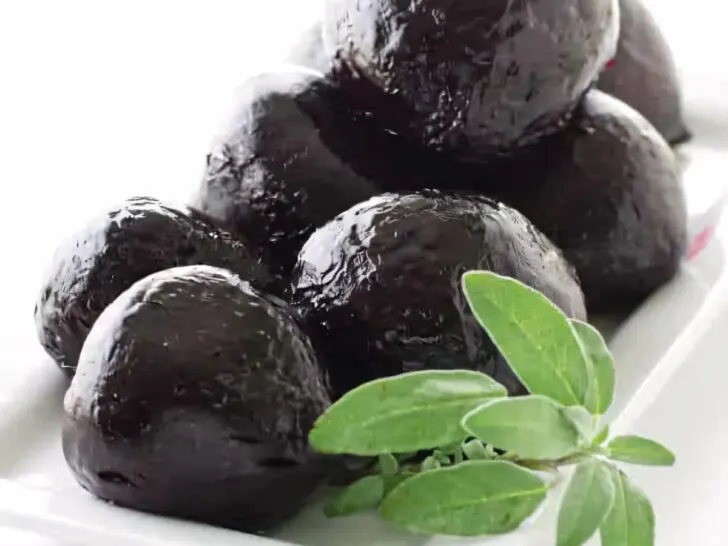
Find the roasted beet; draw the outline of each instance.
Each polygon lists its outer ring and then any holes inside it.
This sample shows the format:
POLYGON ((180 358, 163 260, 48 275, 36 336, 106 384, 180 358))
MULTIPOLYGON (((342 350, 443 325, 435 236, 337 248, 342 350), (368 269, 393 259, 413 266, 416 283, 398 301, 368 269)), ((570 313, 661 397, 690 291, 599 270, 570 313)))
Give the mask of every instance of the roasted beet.
POLYGON ((90 332, 79 360, 78 370, 65 399, 63 449, 68 464, 81 485, 100 498, 141 510, 255 532, 265 529, 295 512, 325 477, 328 463, 308 450, 307 435, 314 421, 331 403, 312 349, 283 302, 260 294, 229 271, 207 266, 187 266, 156 273, 134 284, 103 312, 90 332))
POLYGON ((191 205, 214 218, 223 225, 241 234, 263 249, 264 260, 285 285, 299 249, 314 229, 349 207, 376 194, 376 189, 327 146, 320 136, 322 131, 333 130, 337 126, 330 89, 322 78, 312 71, 291 69, 276 73, 262 74, 248 80, 242 88, 235 112, 225 133, 221 134, 208 157, 205 177, 191 205))
POLYGON ((671 49, 651 12, 642 0, 620 0, 621 25, 620 36, 617 53, 612 66, 601 75, 598 84, 599 88, 628 104, 641 113, 663 136, 670 143, 677 144, 690 137, 683 118, 681 90, 671 49))
POLYGON ((559 246, 578 272, 590 312, 629 309, 672 278, 677 271, 686 246, 686 207, 677 164, 673 153, 659 133, 637 112, 620 101, 596 90, 589 93, 566 131, 533 151, 529 157, 523 157, 515 167, 519 174, 504 175, 518 180, 518 184, 506 183, 497 197, 518 209, 559 246))
POLYGON ((101 312, 122 292, 138 280, 152 273, 178 265, 205 264, 229 268, 261 288, 272 280, 245 244, 214 226, 198 213, 165 204, 153 198, 137 197, 128 200, 101 214, 59 246, 46 273, 35 309, 35 319, 38 338, 47 352, 68 375, 73 375, 78 357, 87 334, 101 312))
POLYGON ((383 194, 350 209, 315 232, 302 249, 294 275, 292 300, 301 310, 321 358, 330 375, 335 397, 370 379, 428 368, 478 369, 496 378, 514 392, 521 392, 518 381, 470 313, 460 287, 461 274, 470 269, 486 269, 518 279, 546 295, 572 317, 585 319, 583 296, 572 270, 558 250, 517 211, 480 197, 457 196, 430 192, 410 194, 383 194))
POLYGON ((425 0, 413 3, 409 0, 328 0, 324 26, 325 49, 342 60, 342 81, 347 82, 350 97, 370 111, 390 131, 429 148, 454 151, 460 157, 481 160, 493 154, 508 151, 559 129, 564 119, 615 53, 618 35, 618 0, 425 0))

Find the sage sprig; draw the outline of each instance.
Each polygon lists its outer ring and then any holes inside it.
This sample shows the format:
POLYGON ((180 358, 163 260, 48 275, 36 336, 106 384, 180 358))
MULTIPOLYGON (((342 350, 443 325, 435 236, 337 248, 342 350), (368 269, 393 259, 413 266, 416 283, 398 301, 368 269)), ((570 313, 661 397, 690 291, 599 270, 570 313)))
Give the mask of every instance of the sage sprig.
POLYGON ((550 491, 559 481, 561 467, 575 467, 558 512, 556 546, 581 546, 599 532, 603 546, 653 546, 655 515, 648 498, 615 463, 672 466, 676 459, 669 450, 655 441, 633 436, 610 438, 609 427, 599 421, 614 400, 615 374, 613 358, 601 334, 589 324, 568 318, 547 297, 514 279, 487 272, 475 271, 464 274, 462 286, 472 312, 530 394, 509 398, 506 389, 487 375, 472 371, 422 371, 371 381, 347 393, 319 418, 309 436, 311 447, 322 453, 379 457, 376 471, 337 493, 326 506, 326 514, 333 517, 376 509, 384 520, 413 533, 467 536, 512 533, 538 510, 550 491), (431 455, 418 459, 402 455, 425 450, 431 455))

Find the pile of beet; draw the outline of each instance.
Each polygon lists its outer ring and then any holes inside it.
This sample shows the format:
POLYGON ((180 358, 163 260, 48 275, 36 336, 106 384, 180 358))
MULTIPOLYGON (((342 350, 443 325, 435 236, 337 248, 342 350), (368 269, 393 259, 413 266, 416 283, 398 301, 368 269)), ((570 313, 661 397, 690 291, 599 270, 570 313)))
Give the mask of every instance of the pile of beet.
POLYGON ((313 491, 337 469, 339 461, 317 455, 308 448, 307 435, 315 419, 340 395, 370 379, 429 368, 471 368, 492 375, 516 395, 524 389, 468 310, 459 283, 463 272, 480 268, 513 277, 544 293, 569 316, 585 320, 588 314, 631 310, 676 274, 686 247, 686 209, 672 145, 688 139, 672 57, 660 30, 639 0, 329 0, 323 21, 307 31, 291 59, 295 65, 251 77, 242 88, 227 128, 210 150, 203 179, 188 207, 175 207, 150 197, 133 197, 95 218, 57 249, 34 311, 40 343, 72 380, 65 399, 64 454, 80 484, 100 498, 137 509, 256 532, 269 528, 297 511, 313 491))

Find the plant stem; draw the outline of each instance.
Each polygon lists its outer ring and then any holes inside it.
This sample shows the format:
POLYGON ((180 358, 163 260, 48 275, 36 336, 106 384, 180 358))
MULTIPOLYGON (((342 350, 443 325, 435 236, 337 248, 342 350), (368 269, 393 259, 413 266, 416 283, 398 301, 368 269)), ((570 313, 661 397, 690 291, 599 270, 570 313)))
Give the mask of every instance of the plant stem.
POLYGON ((572 465, 579 462, 590 455, 588 452, 577 452, 558 459, 547 459, 543 460, 533 459, 521 459, 514 455, 508 456, 509 454, 504 455, 501 459, 507 460, 521 466, 534 470, 554 470, 560 467, 572 465))

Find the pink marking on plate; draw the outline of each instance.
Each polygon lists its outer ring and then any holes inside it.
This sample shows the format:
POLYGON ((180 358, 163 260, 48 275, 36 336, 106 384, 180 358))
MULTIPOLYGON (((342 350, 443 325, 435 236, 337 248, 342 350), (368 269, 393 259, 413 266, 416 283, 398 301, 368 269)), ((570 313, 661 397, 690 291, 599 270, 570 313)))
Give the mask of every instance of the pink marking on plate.
POLYGON ((687 253, 687 259, 691 260, 697 257, 706 247, 712 238, 716 230, 716 226, 713 225, 706 228, 696 235, 691 244, 687 253))

